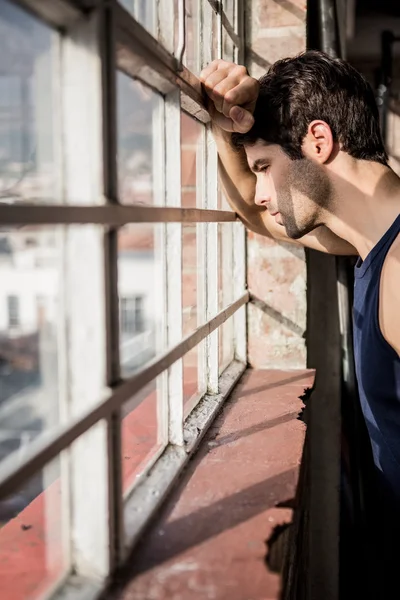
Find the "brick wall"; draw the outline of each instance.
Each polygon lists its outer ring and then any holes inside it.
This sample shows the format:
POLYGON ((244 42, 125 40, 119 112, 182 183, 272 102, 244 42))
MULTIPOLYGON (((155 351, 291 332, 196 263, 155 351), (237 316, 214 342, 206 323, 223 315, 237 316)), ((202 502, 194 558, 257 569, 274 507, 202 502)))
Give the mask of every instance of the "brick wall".
MULTIPOLYGON (((256 305, 250 305, 248 311, 249 362, 253 367, 292 368, 306 366, 306 349, 303 335, 306 327, 306 268, 304 251, 289 244, 280 244, 252 233, 248 233, 248 286, 259 300, 256 305)), ((306 43, 305 19, 306 15, 306 4, 304 0, 266 0, 262 2, 247 1, 246 35, 247 43, 247 65, 251 75, 258 78, 265 73, 269 65, 281 58, 294 55, 304 50, 306 43)))

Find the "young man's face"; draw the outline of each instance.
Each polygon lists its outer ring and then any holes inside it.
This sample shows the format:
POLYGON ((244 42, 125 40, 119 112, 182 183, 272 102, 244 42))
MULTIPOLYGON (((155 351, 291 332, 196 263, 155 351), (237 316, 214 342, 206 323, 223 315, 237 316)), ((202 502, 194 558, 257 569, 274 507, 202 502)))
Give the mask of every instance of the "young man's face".
POLYGON ((319 164, 307 158, 292 160, 285 154, 280 146, 259 141, 254 146, 245 146, 249 167, 255 174, 257 179, 255 200, 256 204, 264 207, 269 213, 275 217, 276 222, 285 227, 288 236, 294 239, 301 237, 323 223, 322 217, 324 208, 328 208, 332 195, 331 185, 327 175, 319 164))

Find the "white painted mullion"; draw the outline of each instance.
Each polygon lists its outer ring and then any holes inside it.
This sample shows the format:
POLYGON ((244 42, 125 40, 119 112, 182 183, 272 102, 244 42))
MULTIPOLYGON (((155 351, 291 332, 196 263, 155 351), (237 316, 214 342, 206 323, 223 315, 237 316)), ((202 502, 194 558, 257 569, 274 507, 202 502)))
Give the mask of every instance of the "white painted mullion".
MULTIPOLYGON (((246 262, 247 235, 244 226, 239 222, 232 225, 233 249, 233 300, 240 296, 247 287, 246 262)), ((233 330, 235 357, 239 362, 247 363, 247 307, 243 306, 237 311, 233 317, 233 330)), ((235 47, 235 60, 240 64, 244 64, 245 60, 245 33, 244 22, 245 0, 235 0, 235 20, 234 27, 240 41, 240 48, 235 47)))
MULTIPOLYGON (((169 348, 182 340, 182 223, 169 223, 165 225, 166 231, 166 278, 165 282, 167 302, 167 341, 169 348)), ((179 90, 169 93, 165 98, 165 128, 167 144, 166 161, 166 205, 171 206, 181 206, 181 120, 180 95, 179 90)), ((179 359, 168 369, 169 421, 169 439, 170 443, 180 446, 184 444, 183 435, 183 423, 184 419, 183 404, 183 359, 179 359)))
MULTIPOLYGON (((67 314, 65 304, 66 293, 64 277, 63 277, 65 262, 66 244, 65 227, 59 226, 55 232, 56 247, 59 251, 58 260, 58 304, 56 329, 57 333, 57 369, 59 416, 60 423, 66 423, 68 419, 68 366, 67 355, 68 349, 67 326, 67 314)), ((53 82, 53 100, 51 104, 54 108, 52 119, 52 125, 55 141, 54 145, 57 187, 56 194, 57 199, 62 202, 64 175, 63 169, 64 157, 63 137, 62 86, 63 77, 62 68, 62 38, 54 32, 52 43, 56 49, 52 70, 55 75, 53 82)), ((60 472, 61 500, 57 497, 55 510, 61 506, 62 554, 67 565, 71 564, 71 539, 70 535, 71 509, 70 495, 69 448, 59 454, 60 472)), ((47 508, 47 494, 45 498, 46 508, 46 539, 46 555, 46 563, 51 565, 51 555, 54 555, 54 537, 52 531, 48 531, 47 522, 48 506, 47 508)), ((44 480, 46 480, 48 468, 50 471, 50 478, 53 465, 51 463, 44 468, 44 480)))
MULTIPOLYGON (((247 287, 246 274, 246 232, 242 223, 236 223, 232 225, 233 233, 233 300, 241 296, 247 287)), ((247 307, 243 306, 233 315, 233 332, 234 338, 235 358, 243 363, 247 363, 247 307)))
MULTIPOLYGON (((154 195, 154 205, 180 207, 180 184, 177 189, 173 189, 173 169, 168 165, 171 160, 168 140, 175 128, 174 115, 171 120, 172 104, 180 101, 175 99, 179 92, 175 92, 171 95, 166 97, 162 105, 162 112, 155 122, 153 118, 153 182, 160 187, 154 195), (163 175, 157 177, 158 173, 163 175)), ((174 276, 174 270, 179 273, 179 267, 176 260, 170 258, 173 253, 171 249, 182 226, 176 227, 176 223, 170 224, 164 223, 158 227, 157 236, 156 254, 160 257, 155 275, 159 279, 154 288, 162 290, 159 300, 163 307, 162 312, 163 323, 157 334, 158 336, 157 351, 164 349, 170 344, 170 332, 173 325, 169 315, 171 301, 168 294, 172 292, 172 288, 169 284, 170 276, 174 276)), ((177 366, 173 365, 157 378, 157 403, 158 443, 163 446, 174 440, 182 443, 183 435, 180 431, 179 424, 180 418, 178 414, 178 424, 172 419, 176 413, 175 405, 183 404, 182 382, 178 383, 182 378, 182 359, 177 366)), ((152 2, 156 23, 157 37, 160 43, 170 51, 174 51, 174 31, 176 15, 170 4, 159 0, 152 2)), ((176 281, 180 281, 181 275, 176 276, 176 281)), ((178 313, 178 319, 182 319, 178 313)))
MULTIPOLYGON (((209 223, 202 224, 202 231, 204 254, 205 304, 204 308, 206 321, 218 313, 218 223, 209 223)), ((204 188, 204 208, 211 209, 218 209, 218 167, 216 146, 210 128, 206 128, 204 135, 204 188)), ((205 342, 205 354, 207 389, 209 393, 218 393, 218 386, 219 370, 218 366, 219 352, 219 333, 217 329, 209 335, 205 342)), ((207 2, 203 11, 202 22, 202 39, 206 41, 202 48, 204 65, 209 64, 214 58, 212 41, 217 32, 213 31, 213 12, 207 2)), ((221 25, 222 21, 220 19, 217 24, 221 25)))
MULTIPOLYGON (((167 244, 168 224, 155 224, 154 239, 155 266, 154 271, 154 283, 153 288, 161 290, 158 301, 162 307, 161 314, 161 322, 157 324, 156 333, 156 347, 157 353, 164 350, 167 344, 168 308, 168 277, 167 273, 168 265, 167 244)), ((166 157, 167 149, 166 142, 167 138, 165 125, 166 113, 166 106, 164 101, 159 107, 157 114, 153 112, 152 129, 152 147, 153 197, 155 205, 164 205, 166 201, 166 157)), ((157 441, 159 446, 165 447, 169 440, 169 392, 168 371, 156 378, 157 400, 157 441)))
MULTIPOLYGON (((206 257, 207 241, 206 235, 208 223, 196 223, 197 265, 197 325, 202 324, 207 321, 207 317, 206 304, 207 306, 206 281, 207 259, 206 257)), ((207 184, 206 157, 207 159, 207 131, 204 126, 201 137, 201 146, 197 145, 196 168, 196 194, 197 206, 203 208, 207 200, 206 188, 207 184)), ((208 386, 207 377, 207 369, 206 344, 203 340, 198 346, 198 396, 200 397, 206 391, 208 386)))
MULTIPOLYGON (((206 256, 207 241, 206 236, 207 223, 197 223, 196 227, 197 261, 197 325, 201 324, 205 322, 207 318, 206 309, 206 271, 207 267, 206 256)), ((205 126, 202 126, 202 134, 196 150, 196 207, 202 209, 207 206, 207 172, 206 168, 207 148, 207 130, 205 126)), ((198 386, 196 404, 201 396, 206 391, 208 386, 207 375, 207 367, 206 344, 203 340, 198 346, 197 364, 198 372, 198 386)), ((199 41, 198 54, 198 66, 200 71, 203 66, 205 54, 209 49, 204 49, 207 32, 208 20, 205 11, 205 7, 203 2, 199 2, 198 21, 198 37, 199 41)))
MULTIPOLYGON (((64 275, 65 295, 64 301, 67 319, 68 354, 67 358, 68 378, 68 418, 73 417, 97 402, 104 392, 107 380, 106 349, 105 260, 104 237, 102 227, 94 225, 67 227, 65 235, 65 271, 64 275)), ((75 24, 63 38, 63 125, 65 149, 65 201, 72 204, 103 204, 103 151, 102 72, 100 39, 101 13, 99 8, 87 18, 75 24)), ((108 445, 107 424, 101 420, 72 445, 70 456, 72 560, 74 571, 78 574, 102 580, 106 579, 110 571, 114 544, 110 515, 108 480, 108 445)))
MULTIPOLYGON (((218 223, 206 223, 206 230, 206 320, 212 318, 218 311, 218 301, 219 297, 218 282, 218 223)), ((210 129, 206 130, 206 198, 207 208, 216 208, 218 201, 218 177, 217 172, 218 166, 216 146, 210 129)), ((208 336, 206 343, 207 369, 207 376, 208 380, 207 385, 209 393, 218 393, 218 386, 219 370, 218 366, 219 356, 219 340, 218 329, 208 336)))

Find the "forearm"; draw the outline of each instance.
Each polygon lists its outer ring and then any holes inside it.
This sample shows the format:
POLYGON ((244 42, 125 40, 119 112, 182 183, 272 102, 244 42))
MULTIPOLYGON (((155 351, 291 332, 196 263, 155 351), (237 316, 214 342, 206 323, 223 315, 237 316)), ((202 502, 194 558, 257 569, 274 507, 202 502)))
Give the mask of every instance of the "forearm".
POLYGON ((248 228, 262 235, 271 236, 263 221, 262 215, 265 211, 265 209, 256 205, 254 201, 256 178, 248 167, 244 150, 233 148, 231 141, 231 133, 221 130, 217 125, 213 124, 212 130, 217 147, 219 159, 219 177, 227 199, 230 205, 248 228))

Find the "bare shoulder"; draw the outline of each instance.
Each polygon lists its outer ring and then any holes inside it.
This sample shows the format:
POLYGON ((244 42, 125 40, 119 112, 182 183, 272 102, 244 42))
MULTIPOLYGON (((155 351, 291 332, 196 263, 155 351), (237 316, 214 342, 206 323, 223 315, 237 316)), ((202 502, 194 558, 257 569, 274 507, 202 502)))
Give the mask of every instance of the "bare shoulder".
POLYGON ((400 234, 392 245, 385 259, 382 271, 380 285, 379 320, 381 330, 383 335, 386 340, 396 351, 400 355, 400 256, 400 234))

